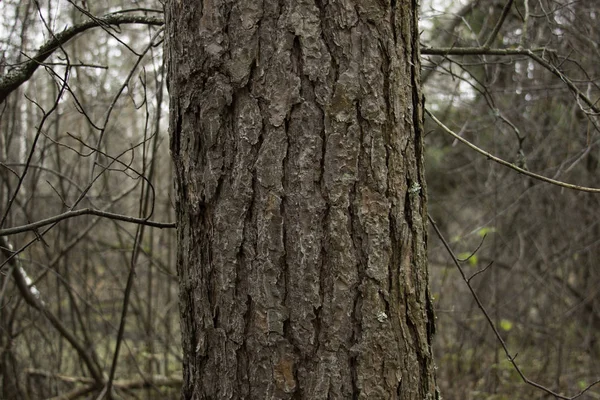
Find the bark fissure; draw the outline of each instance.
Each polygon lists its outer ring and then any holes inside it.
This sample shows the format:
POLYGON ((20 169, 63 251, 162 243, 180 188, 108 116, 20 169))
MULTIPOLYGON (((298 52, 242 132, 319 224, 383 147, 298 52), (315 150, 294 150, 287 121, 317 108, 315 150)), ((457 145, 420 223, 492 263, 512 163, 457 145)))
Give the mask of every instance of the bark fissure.
POLYGON ((185 380, 182 399, 234 398, 305 399, 379 398, 420 399, 435 392, 430 346, 431 318, 425 261, 424 192, 421 159, 421 108, 418 84, 418 47, 413 0, 390 3, 373 0, 205 1, 199 7, 186 0, 171 0, 166 6, 171 106, 171 149, 177 173, 178 255, 185 380))

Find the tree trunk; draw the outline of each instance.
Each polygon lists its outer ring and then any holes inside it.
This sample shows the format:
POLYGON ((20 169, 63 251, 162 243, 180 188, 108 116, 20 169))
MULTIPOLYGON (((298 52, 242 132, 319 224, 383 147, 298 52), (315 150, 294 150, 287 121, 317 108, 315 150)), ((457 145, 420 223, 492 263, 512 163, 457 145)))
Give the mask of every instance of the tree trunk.
POLYGON ((433 326, 426 261, 426 202, 422 152, 422 109, 419 76, 417 9, 416 0, 282 0, 276 1, 170 0, 166 6, 167 46, 169 64, 171 149, 176 171, 180 305, 184 358, 183 399, 420 399, 436 397, 431 346, 433 326))

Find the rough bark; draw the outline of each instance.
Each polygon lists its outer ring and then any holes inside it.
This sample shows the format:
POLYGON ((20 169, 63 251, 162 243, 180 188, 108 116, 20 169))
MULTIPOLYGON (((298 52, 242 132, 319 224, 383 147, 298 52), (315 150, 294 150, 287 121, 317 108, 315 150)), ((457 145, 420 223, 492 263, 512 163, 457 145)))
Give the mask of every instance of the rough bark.
POLYGON ((166 7, 167 46, 169 65, 171 149, 176 171, 181 324, 184 354, 183 399, 349 399, 433 399, 436 395, 431 346, 433 327, 426 262, 426 202, 422 152, 422 112, 419 72, 417 9, 416 0, 282 0, 276 1, 170 0, 166 7))

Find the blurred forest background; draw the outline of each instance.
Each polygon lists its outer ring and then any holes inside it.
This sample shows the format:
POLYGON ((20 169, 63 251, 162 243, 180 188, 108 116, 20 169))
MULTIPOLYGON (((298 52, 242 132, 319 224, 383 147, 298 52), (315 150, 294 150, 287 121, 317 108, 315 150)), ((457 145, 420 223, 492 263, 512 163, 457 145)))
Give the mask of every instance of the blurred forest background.
MULTIPOLYGON (((3 0, 0 6, 0 248, 0 399, 97 399, 97 383, 110 376, 115 394, 125 399, 179 399, 181 364, 174 230, 172 170, 169 156, 167 87, 163 57, 162 4, 157 0, 104 2, 3 0), (61 43, 47 59, 40 47, 53 42, 61 43), (67 32, 74 38, 62 44, 67 32)), ((459 258, 471 284, 520 369, 530 379, 567 398, 579 393, 600 378, 600 268, 600 195, 544 183, 493 162, 469 149, 426 117, 426 163, 430 214, 459 258)), ((595 0, 422 0, 423 82, 427 109, 461 137, 515 165, 550 178, 589 187, 600 187, 598 110, 600 63, 600 4, 595 0), (456 55, 461 48, 479 48, 478 54, 456 55), (505 55, 489 49, 506 49, 505 55)), ((522 381, 436 233, 430 229, 429 256, 437 319, 434 351, 441 394, 447 399, 547 399, 553 396, 522 381)), ((600 399, 600 387, 592 386, 579 399, 600 399)))

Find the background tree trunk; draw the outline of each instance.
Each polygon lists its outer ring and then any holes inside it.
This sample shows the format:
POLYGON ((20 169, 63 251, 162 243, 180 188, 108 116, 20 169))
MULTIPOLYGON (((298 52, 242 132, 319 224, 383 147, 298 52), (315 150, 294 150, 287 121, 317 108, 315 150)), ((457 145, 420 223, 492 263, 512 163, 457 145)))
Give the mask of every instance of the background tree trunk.
POLYGON ((323 398, 413 399, 434 398, 436 393, 430 344, 434 327, 426 264, 426 214, 424 173, 422 163, 422 122, 416 1, 346 0, 286 0, 276 1, 169 0, 166 9, 171 115, 171 149, 177 174, 178 264, 184 359, 183 399, 268 398, 318 399, 323 398))

